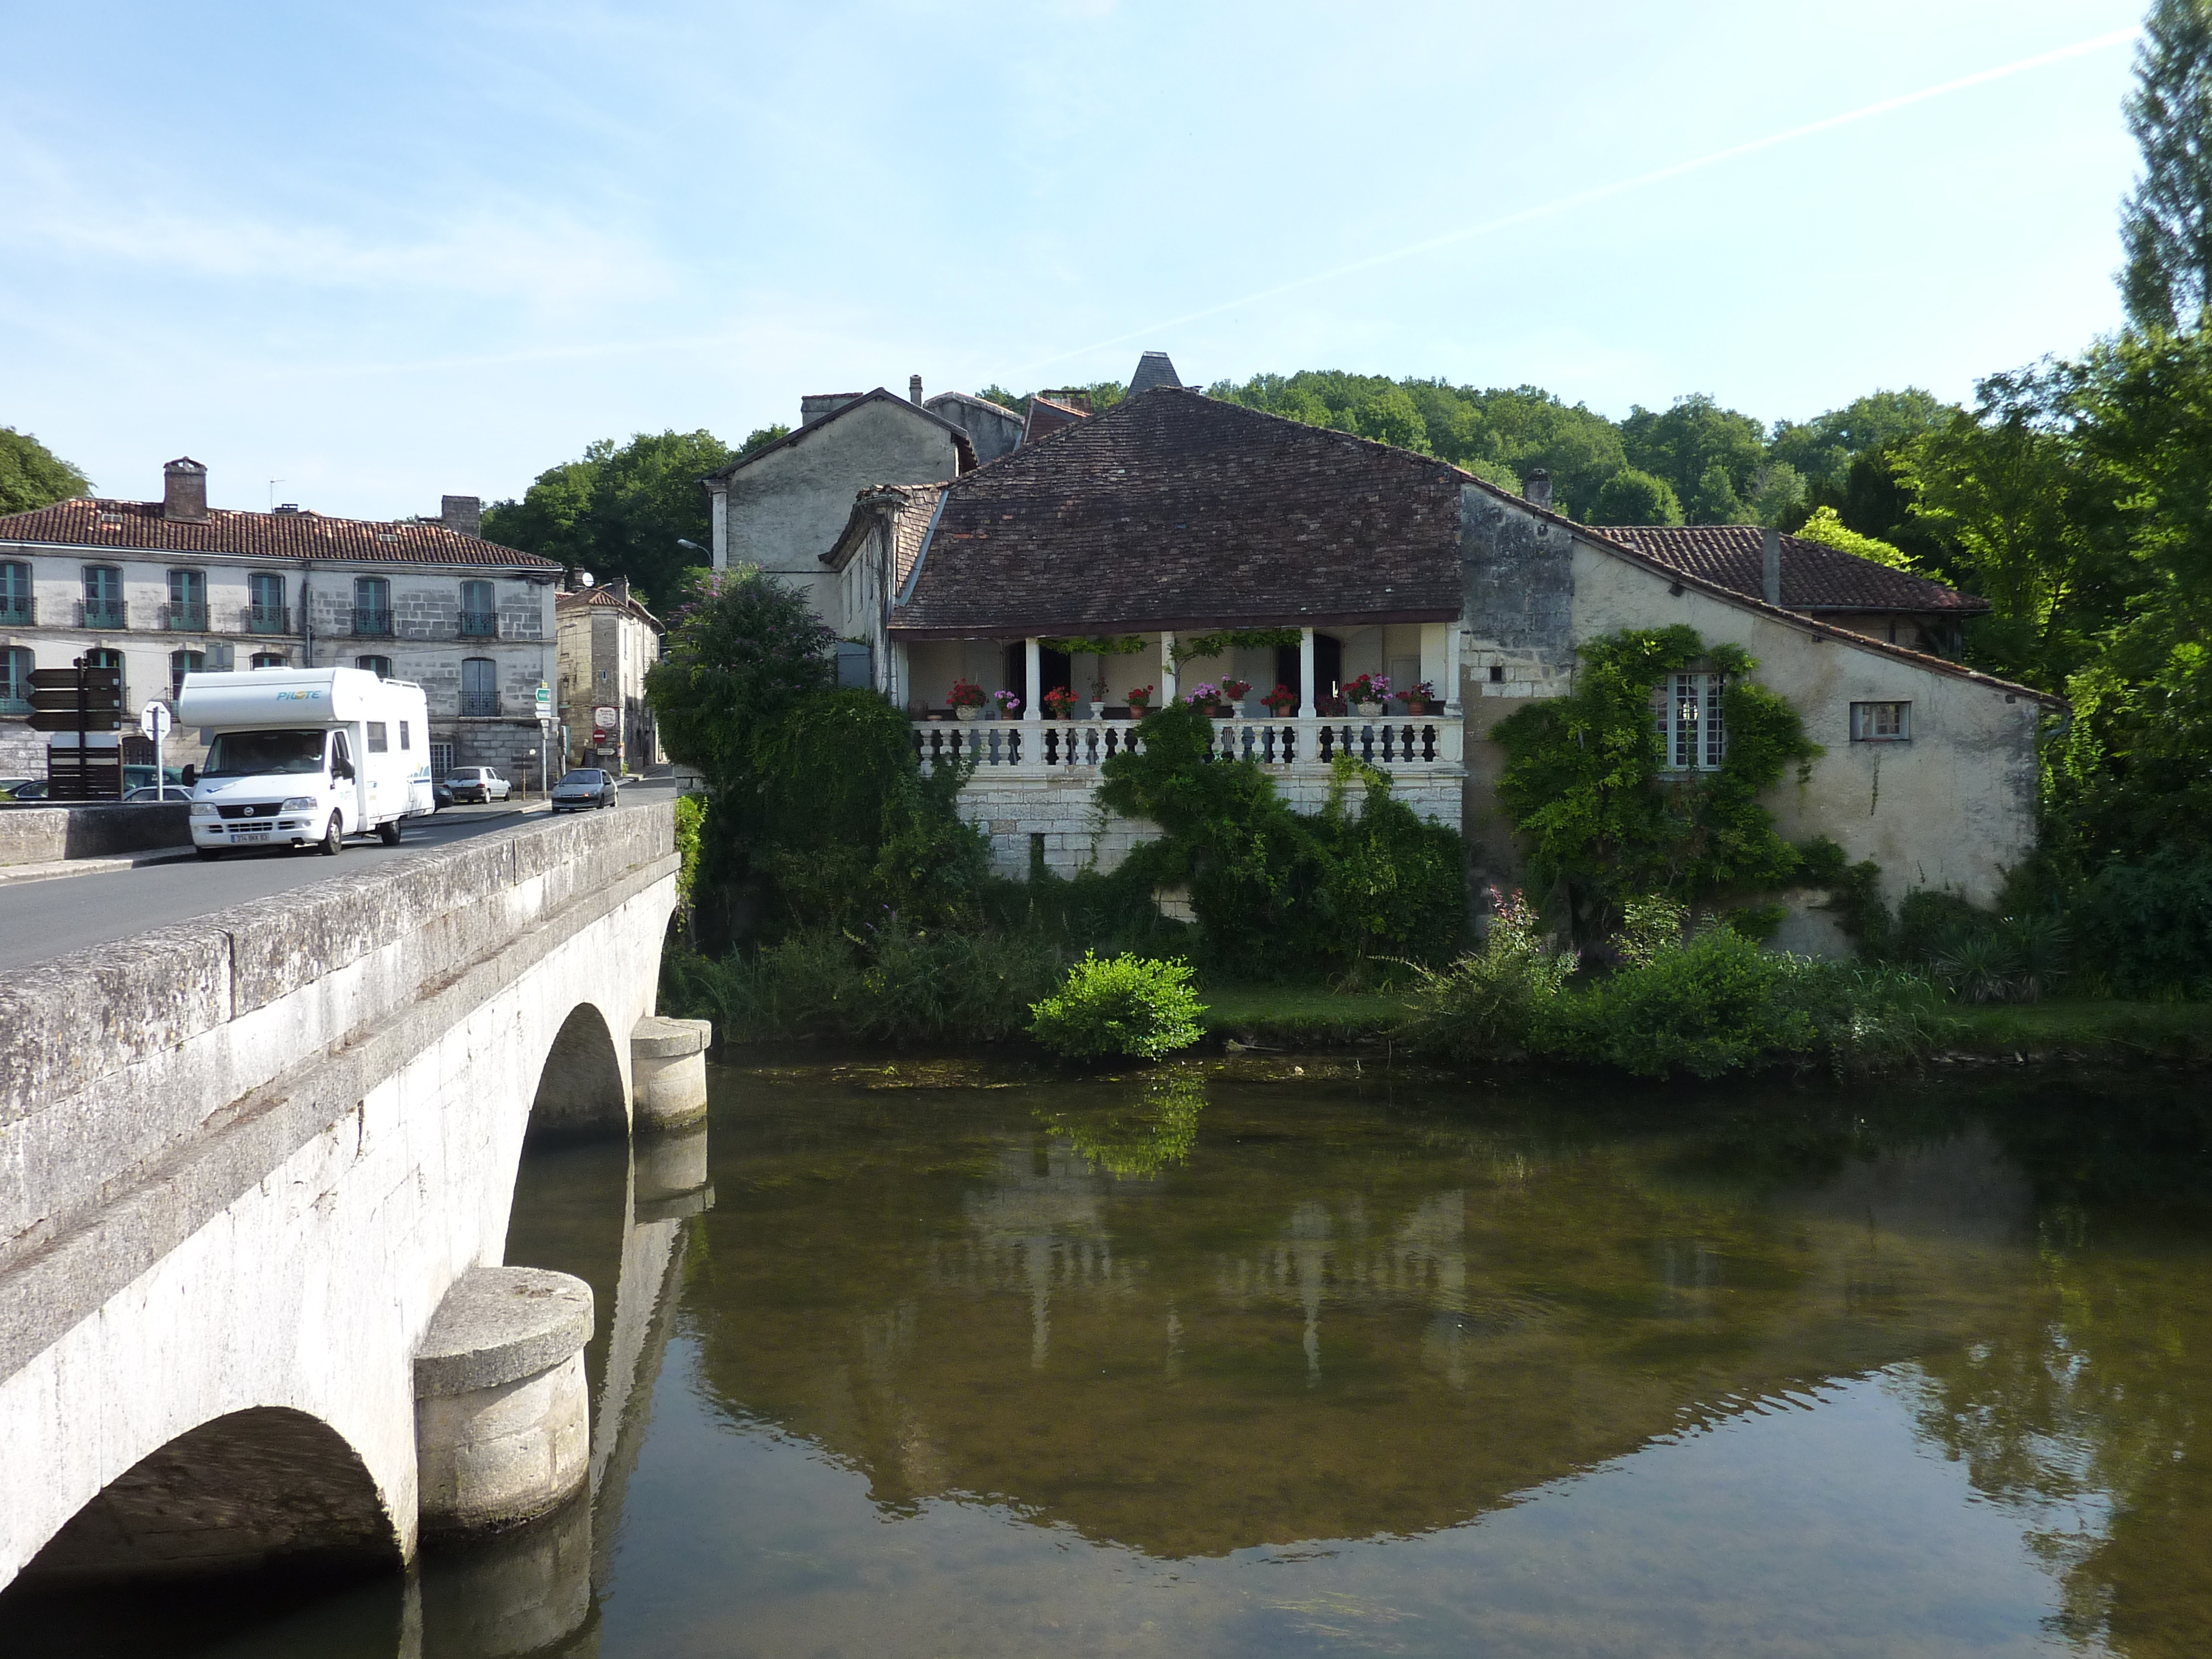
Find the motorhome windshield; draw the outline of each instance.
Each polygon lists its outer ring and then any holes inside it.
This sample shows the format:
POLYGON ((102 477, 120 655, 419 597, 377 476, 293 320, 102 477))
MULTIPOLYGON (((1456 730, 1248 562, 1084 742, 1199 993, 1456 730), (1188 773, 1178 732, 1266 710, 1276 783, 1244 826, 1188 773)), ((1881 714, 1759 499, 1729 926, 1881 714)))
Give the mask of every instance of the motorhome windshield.
POLYGON ((200 775, 208 778, 231 777, 278 774, 313 774, 321 770, 325 735, 321 730, 233 731, 217 734, 211 747, 208 763, 200 775))

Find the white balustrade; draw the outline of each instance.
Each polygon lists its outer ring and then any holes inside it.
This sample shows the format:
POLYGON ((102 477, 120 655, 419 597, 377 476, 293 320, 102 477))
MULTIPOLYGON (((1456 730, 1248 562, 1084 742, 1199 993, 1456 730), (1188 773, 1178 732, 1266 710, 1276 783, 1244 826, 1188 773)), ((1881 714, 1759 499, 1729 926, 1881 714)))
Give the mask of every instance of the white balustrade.
MULTIPOLYGON (((1394 774, 1458 768, 1462 763, 1463 731, 1458 720, 1442 716, 1386 715, 1310 718, 1237 717, 1213 721, 1212 754, 1221 759, 1249 759, 1270 770, 1325 770, 1343 753, 1394 774)), ((979 775, 1000 769, 1036 774, 1094 770, 1113 755, 1140 750, 1137 722, 1127 719, 1038 721, 915 721, 913 727, 917 754, 926 762, 975 758, 979 775)))

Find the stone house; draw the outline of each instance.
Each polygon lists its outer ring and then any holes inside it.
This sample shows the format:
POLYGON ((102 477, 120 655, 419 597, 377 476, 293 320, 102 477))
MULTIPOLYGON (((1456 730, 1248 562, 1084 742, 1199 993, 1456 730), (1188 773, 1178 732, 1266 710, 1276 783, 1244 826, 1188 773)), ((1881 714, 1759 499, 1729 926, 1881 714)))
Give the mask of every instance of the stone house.
MULTIPOLYGON (((265 666, 356 666, 422 685, 428 702, 434 767, 491 764, 519 780, 535 770, 540 739, 534 696, 554 672, 554 596, 559 564, 482 540, 478 498, 447 495, 438 519, 380 522, 335 519, 289 505, 264 513, 209 507, 206 468, 186 457, 167 464, 163 499, 151 502, 82 497, 0 519, 0 772, 44 776, 45 744, 27 725, 28 672, 34 667, 69 667, 78 657, 124 670, 125 710, 174 696, 185 672, 265 666)), ((173 766, 204 758, 196 730, 176 730, 166 748, 173 766)))
POLYGON ((603 768, 620 775, 643 772, 664 761, 653 712, 645 697, 645 675, 659 659, 664 630, 658 618, 629 592, 626 578, 559 592, 555 600, 559 676, 556 705, 567 737, 563 766, 603 768))
MULTIPOLYGON (((1978 600, 1833 550, 1744 526, 1669 532, 1593 529, 1553 513, 1540 477, 1518 497, 1437 459, 1207 398, 1168 380, 978 468, 869 485, 850 498, 811 588, 833 629, 874 647, 876 686, 911 713, 920 752, 975 756, 965 810, 988 830, 1000 869, 1109 867, 1149 827, 1104 820, 1091 799, 1100 762, 1134 740, 1129 694, 1147 684, 1162 698, 1231 677, 1254 688, 1217 727, 1219 753, 1256 760, 1307 810, 1323 799, 1334 756, 1349 752, 1390 773, 1401 799, 1466 834, 1479 877, 1512 880, 1518 857, 1494 795, 1504 757, 1491 733, 1522 701, 1568 690, 1581 643, 1619 629, 1685 623, 1759 659, 1759 678, 1792 702, 1826 753, 1769 803, 1791 837, 1823 834, 1882 867, 1885 898, 1927 886, 1988 902, 2034 842, 2039 723, 2056 699, 1966 669, 1922 647, 1949 644, 1978 600), (1022 699, 1012 719, 961 720, 947 702, 956 679, 1022 699), (1394 693, 1378 714, 1347 708, 1344 690, 1361 674, 1388 676, 1394 693), (1039 698, 1058 686, 1077 694, 1080 719, 1045 720, 1039 698), (1294 705, 1279 716, 1257 701, 1281 684, 1294 705), (1437 705, 1403 698, 1425 682, 1437 705)), ((1693 673, 1652 690, 1672 769, 1707 770, 1726 752, 1714 679, 1693 673)))

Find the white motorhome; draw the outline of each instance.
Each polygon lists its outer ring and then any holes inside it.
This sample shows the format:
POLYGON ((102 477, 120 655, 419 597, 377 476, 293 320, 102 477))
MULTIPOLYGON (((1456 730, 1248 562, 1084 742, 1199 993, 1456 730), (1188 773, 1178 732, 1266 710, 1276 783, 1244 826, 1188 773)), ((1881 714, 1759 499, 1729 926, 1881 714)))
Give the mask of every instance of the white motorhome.
POLYGON ((420 686, 349 667, 187 673, 175 704, 179 723, 200 727, 210 750, 205 766, 184 776, 191 791, 190 825, 196 851, 210 859, 234 848, 319 845, 325 854, 337 854, 346 836, 375 831, 388 846, 398 843, 404 818, 434 811, 426 698, 420 686))

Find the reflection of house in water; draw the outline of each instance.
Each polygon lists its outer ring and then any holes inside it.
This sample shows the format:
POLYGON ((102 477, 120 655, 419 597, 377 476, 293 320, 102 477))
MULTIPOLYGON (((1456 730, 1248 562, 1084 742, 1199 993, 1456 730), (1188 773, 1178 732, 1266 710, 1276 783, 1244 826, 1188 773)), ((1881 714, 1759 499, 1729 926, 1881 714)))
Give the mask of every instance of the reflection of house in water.
POLYGON ((808 1437, 866 1473, 877 1501, 902 1510, 939 1494, 979 1494, 1159 1556, 1214 1554, 1263 1543, 1425 1531, 1466 1521, 1530 1490, 1747 1403, 1953 1343, 2033 1266, 2018 1241, 2025 1192, 1986 1144, 1970 1140, 1889 1155, 1800 1194, 1691 1179, 1669 1169, 1665 1145, 1546 1157, 1465 1136, 1459 1149, 1364 1143, 1355 1158, 1273 1132, 1238 1150, 1235 1107, 1216 1099, 1189 1164, 1163 1176, 1115 1181, 1058 1140, 1012 1127, 956 1180, 902 1181, 896 1160, 791 1194, 773 1183, 714 1219, 717 1263, 746 1262, 743 1291, 700 1309, 707 1372, 732 1407, 808 1437), (1941 1193, 1966 1182, 1976 1194, 1941 1227, 1941 1193), (791 1231, 807 1239, 804 1273, 791 1259, 791 1231))

